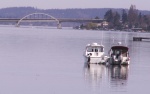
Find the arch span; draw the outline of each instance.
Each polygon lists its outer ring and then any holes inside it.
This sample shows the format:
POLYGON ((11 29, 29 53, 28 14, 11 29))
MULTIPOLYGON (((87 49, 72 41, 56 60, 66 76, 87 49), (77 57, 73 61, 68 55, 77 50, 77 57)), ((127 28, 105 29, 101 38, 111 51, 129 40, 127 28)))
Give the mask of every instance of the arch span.
MULTIPOLYGON (((33 15, 44 15, 50 18, 52 19, 50 20, 53 20, 57 22, 58 25, 60 23, 58 19, 48 14, 44 13, 32 13, 30 14, 29 14, 20 19, 17 23, 16 26, 19 26, 20 23, 27 18, 33 15)), ((28 20, 30 20, 29 18, 28 20)), ((47 18, 47 20, 48 20, 48 19, 47 18)))

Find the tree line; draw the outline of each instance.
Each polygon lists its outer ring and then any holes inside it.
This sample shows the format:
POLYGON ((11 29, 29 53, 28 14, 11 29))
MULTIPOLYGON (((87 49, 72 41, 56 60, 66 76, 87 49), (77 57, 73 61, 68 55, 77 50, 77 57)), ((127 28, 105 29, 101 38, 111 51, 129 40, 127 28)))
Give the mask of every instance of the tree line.
POLYGON ((109 24, 107 28, 112 29, 120 30, 125 29, 140 28, 141 28, 146 31, 150 31, 150 15, 146 14, 148 15, 143 15, 142 13, 137 10, 135 5, 131 5, 129 10, 127 12, 124 8, 122 11, 122 14, 120 14, 117 12, 112 11, 111 9, 106 12, 104 16, 104 20, 105 18, 108 23, 109 21, 109 24))
MULTIPOLYGON (((91 22, 84 25, 83 24, 79 27, 82 29, 107 29, 122 30, 126 30, 136 28, 136 29, 140 29, 146 31, 150 31, 150 15, 148 14, 143 14, 138 10, 137 10, 135 5, 131 5, 129 9, 130 10, 124 9, 123 8, 120 14, 118 11, 113 11, 115 10, 110 9, 107 11, 106 12, 104 15, 104 19, 108 22, 108 25, 106 26, 98 26, 94 23, 91 23, 91 22)), ((99 19, 99 17, 95 17, 95 19, 99 19)))
MULTIPOLYGON (((129 9, 116 9, 102 8, 80 9, 39 9, 32 7, 16 7, 6 8, 0 9, 0 18, 21 18, 31 13, 35 13, 36 12, 49 14, 57 18, 93 18, 100 19, 98 18, 105 19, 108 21, 109 25, 105 27, 99 26, 98 27, 98 28, 102 29, 106 28, 111 29, 121 30, 126 29, 137 28, 141 28, 146 31, 150 31, 150 11, 145 11, 137 10, 135 6, 136 5, 131 5, 129 9), (97 16, 99 17, 96 17, 97 16)), ((84 23, 80 26, 89 29, 97 29, 97 24, 96 23, 92 23, 84 24, 84 23)), ((76 24, 74 25, 74 23, 66 23, 66 26, 72 26, 76 26, 76 24)), ((78 26, 80 24, 79 22, 78 26)), ((7 22, 6 24, 8 24, 7 22)))

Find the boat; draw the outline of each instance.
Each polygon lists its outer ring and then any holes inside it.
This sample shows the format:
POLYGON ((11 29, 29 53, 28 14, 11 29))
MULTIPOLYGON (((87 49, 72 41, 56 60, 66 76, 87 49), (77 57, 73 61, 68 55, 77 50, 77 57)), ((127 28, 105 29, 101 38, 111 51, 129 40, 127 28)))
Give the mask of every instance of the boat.
POLYGON ((97 43, 91 43, 93 44, 88 44, 86 47, 84 55, 85 59, 85 63, 86 62, 90 64, 104 64, 107 60, 107 56, 104 56, 104 46, 97 43))
POLYGON ((112 46, 109 52, 109 58, 108 62, 111 64, 118 65, 128 65, 130 63, 129 52, 129 48, 126 46, 120 45, 122 43, 118 43, 120 44, 118 45, 112 46))

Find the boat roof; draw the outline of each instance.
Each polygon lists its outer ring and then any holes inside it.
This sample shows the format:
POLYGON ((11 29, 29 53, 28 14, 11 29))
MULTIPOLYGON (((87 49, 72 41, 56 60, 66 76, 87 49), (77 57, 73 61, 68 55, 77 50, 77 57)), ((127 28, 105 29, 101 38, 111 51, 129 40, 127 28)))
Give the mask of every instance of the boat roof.
POLYGON ((125 46, 112 46, 111 49, 113 50, 117 50, 115 49, 120 50, 118 49, 123 50, 128 50, 129 48, 125 46))
POLYGON ((97 43, 91 43, 93 44, 88 44, 87 47, 104 47, 104 46, 97 43))

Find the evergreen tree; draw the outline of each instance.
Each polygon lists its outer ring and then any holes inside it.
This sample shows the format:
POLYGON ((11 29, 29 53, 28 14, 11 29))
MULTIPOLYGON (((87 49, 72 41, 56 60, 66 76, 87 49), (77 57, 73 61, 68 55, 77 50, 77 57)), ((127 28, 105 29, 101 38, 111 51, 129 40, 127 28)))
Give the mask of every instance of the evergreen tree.
POLYGON ((111 9, 107 11, 104 16, 104 20, 105 18, 107 22, 112 22, 113 20, 113 13, 111 9))
POLYGON ((145 24, 149 24, 149 20, 147 15, 144 15, 143 18, 145 24))
POLYGON ((141 12, 140 12, 138 16, 138 27, 142 27, 141 26, 143 22, 143 18, 141 12))
MULTIPOLYGON (((100 19, 97 15, 95 18, 96 19, 100 19)), ((100 23, 100 21, 96 21, 96 23, 100 23)))
POLYGON ((97 15, 95 18, 96 19, 100 19, 97 15))
POLYGON ((128 13, 128 18, 129 24, 129 28, 135 27, 135 24, 139 21, 137 20, 138 16, 138 11, 136 9, 135 5, 131 5, 131 6, 128 13))
POLYGON ((97 29, 97 24, 95 23, 90 22, 88 23, 87 23, 85 27, 87 27, 85 28, 89 30, 90 29, 94 29, 92 30, 97 29))
POLYGON ((115 29, 121 29, 120 16, 120 15, 117 11, 114 16, 114 21, 113 22, 115 29))
POLYGON ((142 28, 146 30, 150 28, 146 28, 150 26, 149 22, 150 18, 150 17, 147 16, 149 15, 144 15, 143 18, 143 23, 142 28))
POLYGON ((124 24, 128 22, 128 15, 125 9, 123 9, 122 12, 122 23, 124 24))
POLYGON ((104 16, 104 20, 105 18, 107 22, 109 22, 108 28, 110 29, 114 28, 114 24, 113 23, 114 19, 114 15, 111 9, 107 11, 104 16))

